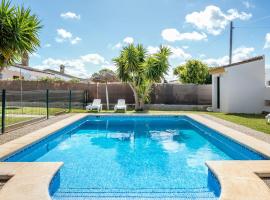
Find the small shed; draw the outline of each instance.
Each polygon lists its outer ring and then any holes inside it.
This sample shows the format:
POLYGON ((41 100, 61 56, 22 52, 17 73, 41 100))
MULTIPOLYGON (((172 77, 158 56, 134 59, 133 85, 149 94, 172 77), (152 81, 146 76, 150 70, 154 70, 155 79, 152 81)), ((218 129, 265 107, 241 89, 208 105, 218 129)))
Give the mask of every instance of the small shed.
POLYGON ((218 111, 226 113, 260 113, 264 110, 265 98, 265 92, 266 88, 265 83, 265 60, 264 56, 258 56, 239 62, 224 66, 219 67, 215 67, 210 70, 210 74, 212 74, 212 105, 213 111, 218 111))

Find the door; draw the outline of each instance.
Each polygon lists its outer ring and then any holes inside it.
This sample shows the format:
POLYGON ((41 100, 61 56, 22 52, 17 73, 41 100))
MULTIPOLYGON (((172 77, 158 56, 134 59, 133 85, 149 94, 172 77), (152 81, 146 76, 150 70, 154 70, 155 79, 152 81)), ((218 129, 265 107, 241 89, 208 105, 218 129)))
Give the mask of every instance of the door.
POLYGON ((220 78, 218 75, 217 80, 217 109, 220 109, 220 78))

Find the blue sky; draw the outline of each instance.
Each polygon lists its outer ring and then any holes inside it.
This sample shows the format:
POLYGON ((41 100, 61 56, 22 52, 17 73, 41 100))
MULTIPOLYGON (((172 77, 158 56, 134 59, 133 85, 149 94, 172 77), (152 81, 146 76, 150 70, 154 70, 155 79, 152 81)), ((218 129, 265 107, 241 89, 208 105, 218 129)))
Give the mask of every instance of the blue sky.
MULTIPOLYGON (((89 77, 92 73, 104 68, 115 69, 111 59, 119 54, 121 47, 130 43, 141 43, 148 49, 150 53, 154 53, 160 44, 169 46, 173 53, 170 59, 171 69, 188 59, 195 58, 202 60, 213 66, 227 64, 228 60, 229 21, 233 20, 236 27, 234 31, 234 62, 258 55, 265 54, 268 68, 270 63, 269 53, 270 49, 270 27, 269 23, 270 17, 269 11, 270 7, 270 0, 264 0, 257 1, 251 0, 134 0, 15 0, 13 4, 23 4, 31 9, 41 19, 44 26, 40 34, 41 46, 36 53, 31 56, 30 65, 40 69, 58 69, 59 64, 66 64, 68 73, 82 77, 89 77)), ((174 79, 170 70, 167 79, 174 79)))

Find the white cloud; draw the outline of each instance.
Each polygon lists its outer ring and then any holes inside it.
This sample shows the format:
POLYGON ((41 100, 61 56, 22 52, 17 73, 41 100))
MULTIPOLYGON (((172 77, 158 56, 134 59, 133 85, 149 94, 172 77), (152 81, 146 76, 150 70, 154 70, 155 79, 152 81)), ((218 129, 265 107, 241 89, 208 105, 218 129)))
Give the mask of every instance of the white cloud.
MULTIPOLYGON (((184 51, 182 48, 178 47, 171 46, 169 45, 165 45, 169 48, 170 48, 172 54, 170 55, 170 59, 179 59, 183 60, 190 59, 192 56, 184 51)), ((148 46, 147 49, 148 53, 151 54, 157 53, 159 49, 159 47, 155 46, 148 46)))
POLYGON ((265 43, 264 48, 270 48, 270 33, 267 33, 265 37, 265 43))
POLYGON ((41 56, 37 53, 33 52, 35 53, 30 54, 30 57, 32 58, 36 57, 34 58, 41 58, 41 56))
MULTIPOLYGON (((244 47, 239 47, 234 50, 233 53, 232 62, 238 62, 246 59, 252 56, 252 53, 256 50, 252 47, 246 47, 242 46, 244 47)), ((216 58, 209 58, 204 60, 204 62, 205 62, 211 66, 220 66, 229 64, 229 56, 222 56, 224 57, 216 58)))
POLYGON ((205 58, 207 56, 204 54, 200 54, 199 57, 201 58, 205 58))
POLYGON ((98 54, 95 53, 84 55, 78 58, 74 59, 60 59, 48 58, 42 61, 41 65, 34 66, 37 68, 42 70, 47 69, 59 70, 59 66, 62 64, 66 66, 66 73, 69 74, 79 77, 83 77, 86 78, 90 76, 89 67, 88 65, 97 66, 95 67, 104 68, 106 65, 108 69, 109 67, 109 62, 105 60, 105 58, 98 54))
POLYGON ((82 62, 87 63, 91 63, 96 65, 105 64, 106 64, 105 62, 105 58, 98 54, 88 54, 83 56, 82 57, 81 55, 80 60, 82 60, 82 62))
POLYGON ((112 49, 119 49, 126 45, 126 44, 130 44, 134 43, 134 38, 132 37, 127 36, 129 37, 125 37, 122 42, 119 42, 113 46, 112 45, 112 49))
POLYGON ((249 20, 252 16, 252 14, 251 13, 241 12, 239 13, 237 9, 230 9, 227 11, 228 15, 226 15, 227 19, 231 21, 236 19, 245 20, 249 20))
POLYGON ((178 41, 185 40, 189 40, 196 41, 203 40, 207 39, 207 35, 204 33, 200 33, 195 31, 191 32, 181 33, 177 30, 173 28, 168 28, 170 29, 164 29, 161 34, 163 39, 167 41, 173 42, 178 41))
POLYGON ((237 19, 243 20, 247 20, 251 18, 253 14, 244 12, 239 12, 235 9, 230 9, 226 12, 225 13, 218 7, 213 5, 209 5, 203 11, 190 13, 191 14, 186 15, 185 19, 187 23, 193 24, 195 27, 201 30, 204 30, 211 34, 215 35, 219 35, 225 28, 229 22, 229 21, 237 19))
POLYGON ((158 52, 159 48, 160 47, 148 46, 147 48, 147 52, 150 54, 154 54, 158 52))
POLYGON ((79 20, 80 19, 80 15, 76 15, 78 14, 71 12, 67 12, 65 13, 61 13, 61 15, 60 16, 64 19, 74 19, 79 20))
POLYGON ((127 44, 131 44, 134 43, 134 38, 130 37, 127 37, 123 39, 123 42, 127 44))
POLYGON ((229 64, 229 56, 222 56, 224 57, 216 58, 212 58, 204 59, 203 61, 209 65, 212 66, 220 66, 224 65, 229 64))
POLYGON ((46 48, 52 47, 51 46, 51 44, 48 43, 43 46, 46 48))
POLYGON ((117 68, 114 64, 110 63, 106 63, 108 64, 101 65, 101 69, 109 69, 115 71, 117 70, 117 68))
POLYGON ((181 47, 184 49, 188 49, 190 47, 186 45, 185 45, 181 47))
POLYGON ((242 4, 248 9, 256 7, 251 3, 248 1, 243 1, 242 4))
POLYGON ((76 37, 70 41, 72 45, 73 43, 73 45, 76 44, 82 40, 80 37, 76 37))
POLYGON ((246 47, 242 46, 244 47, 240 47, 234 50, 233 52, 233 56, 232 61, 235 62, 241 61, 250 57, 251 55, 255 50, 253 47, 246 47))
POLYGON ((192 56, 184 51, 182 48, 178 47, 168 46, 171 50, 172 54, 170 57, 170 58, 174 59, 174 58, 186 60, 186 59, 190 59, 192 56))
POLYGON ((57 29, 57 33, 60 38, 65 39, 71 39, 72 37, 72 33, 67 31, 64 29, 57 29))
POLYGON ((117 43, 114 47, 113 45, 113 48, 118 49, 120 49, 122 47, 122 43, 121 42, 117 43))
POLYGON ((62 29, 57 29, 57 37, 55 39, 56 42, 61 43, 68 41, 69 43, 74 45, 78 43, 82 40, 80 37, 73 37, 73 34, 70 32, 66 30, 61 28, 62 29))

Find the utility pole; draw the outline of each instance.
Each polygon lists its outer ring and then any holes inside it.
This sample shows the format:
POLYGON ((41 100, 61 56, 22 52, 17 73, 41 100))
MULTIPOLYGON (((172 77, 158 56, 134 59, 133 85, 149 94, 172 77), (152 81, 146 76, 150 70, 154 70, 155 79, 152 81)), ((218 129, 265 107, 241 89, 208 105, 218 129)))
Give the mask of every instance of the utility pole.
POLYGON ((233 25, 233 21, 231 21, 230 24, 230 41, 229 56, 229 64, 232 64, 232 52, 233 38, 233 29, 234 29, 233 25))

